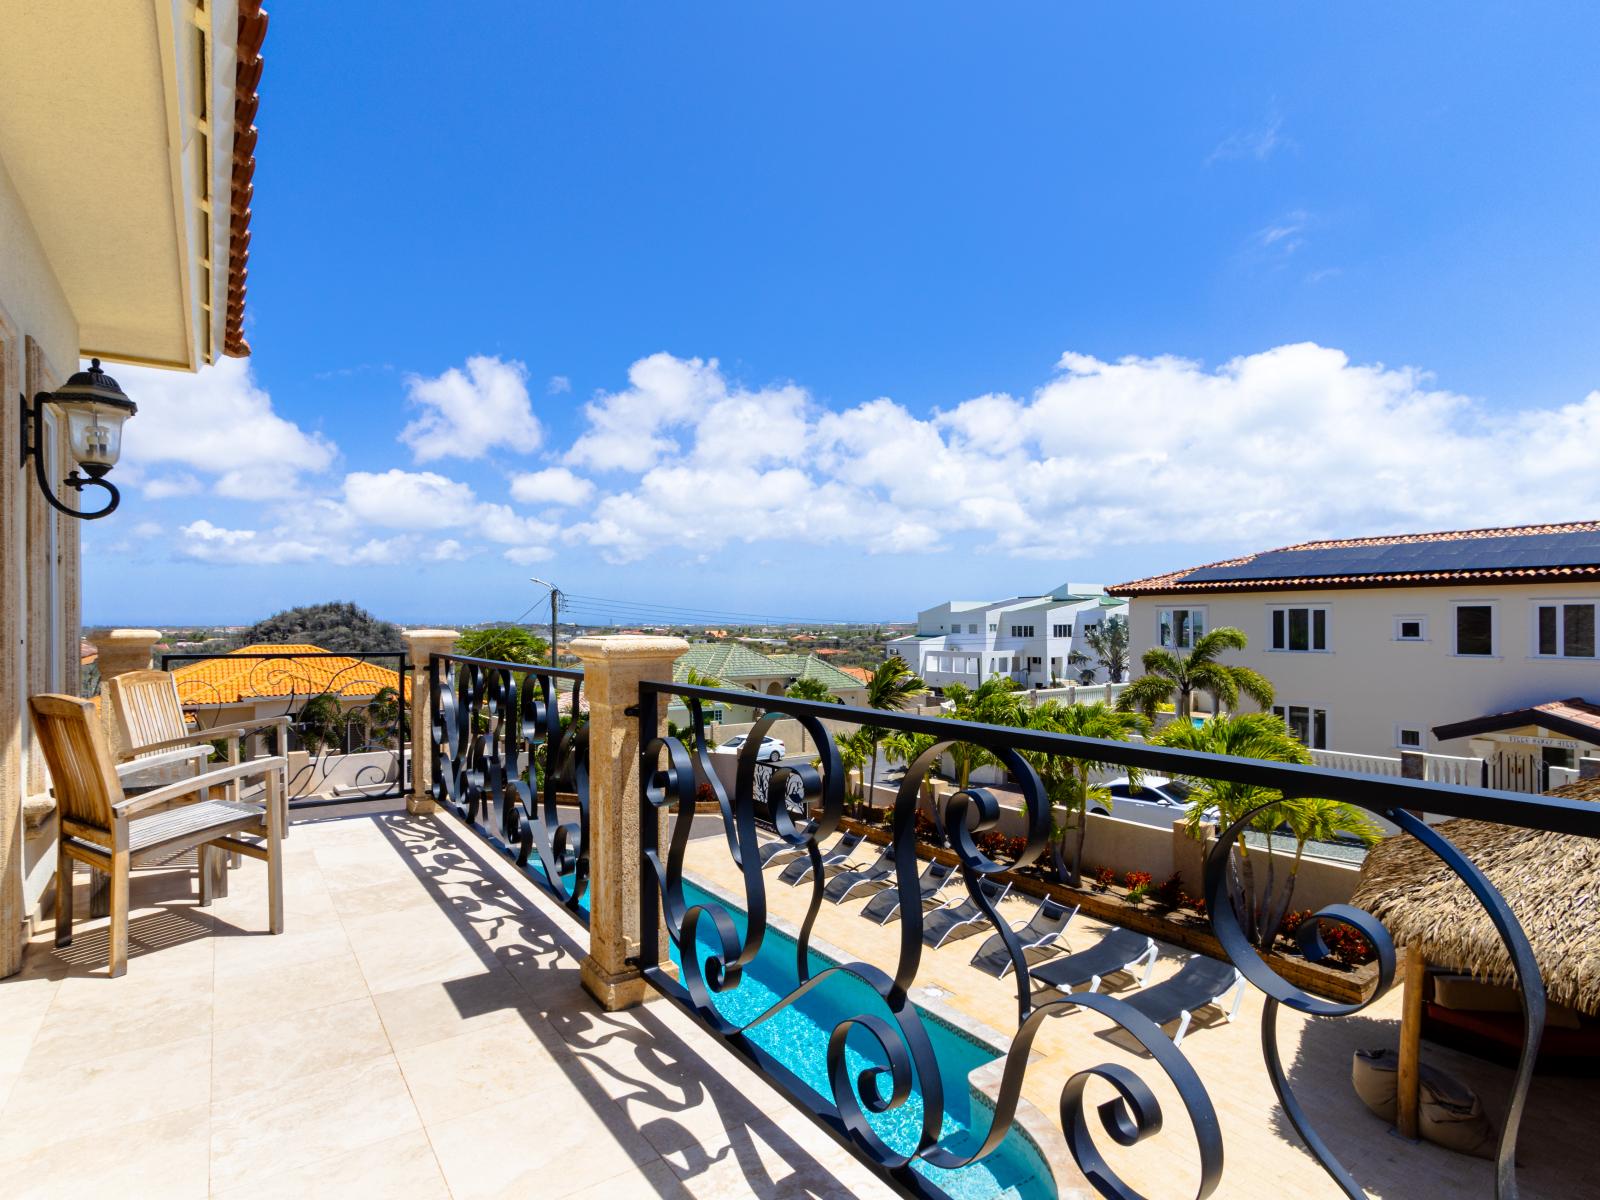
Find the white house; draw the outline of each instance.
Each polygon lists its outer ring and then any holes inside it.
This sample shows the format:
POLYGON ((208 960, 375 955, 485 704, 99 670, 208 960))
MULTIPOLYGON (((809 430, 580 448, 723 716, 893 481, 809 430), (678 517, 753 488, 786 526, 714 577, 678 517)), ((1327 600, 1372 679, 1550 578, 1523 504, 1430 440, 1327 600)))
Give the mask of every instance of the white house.
POLYGON ((1105 682, 1105 675, 1083 643, 1084 630, 1114 615, 1126 615, 1126 602, 1106 594, 1102 584, 1066 583, 1046 594, 987 601, 949 601, 918 613, 916 632, 889 642, 887 651, 902 658, 934 688, 958 682, 972 688, 994 675, 1006 676, 1025 686, 1048 686, 1053 682, 1105 682), (1089 655, 1089 662, 1074 665, 1073 652, 1089 655))
POLYGON ((1308 746, 1392 757, 1399 749, 1485 757, 1494 783, 1516 786, 1529 763, 1569 767, 1600 750, 1600 661, 1596 655, 1596 608, 1600 601, 1600 521, 1556 525, 1399 535, 1306 543, 1125 583, 1109 590, 1130 600, 1130 648, 1134 665, 1152 645, 1184 650, 1206 629, 1233 625, 1248 634, 1249 647, 1225 660, 1256 669, 1275 684, 1278 711, 1308 746))

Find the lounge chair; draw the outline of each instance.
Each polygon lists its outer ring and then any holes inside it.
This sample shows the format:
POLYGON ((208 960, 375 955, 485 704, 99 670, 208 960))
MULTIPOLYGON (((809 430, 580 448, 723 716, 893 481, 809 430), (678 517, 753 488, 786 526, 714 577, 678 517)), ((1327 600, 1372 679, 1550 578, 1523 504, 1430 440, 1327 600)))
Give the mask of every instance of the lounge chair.
POLYGON ((1177 1019, 1179 1026, 1173 1038, 1174 1046, 1180 1046, 1194 1011, 1212 1005, 1220 1006, 1222 998, 1231 988, 1235 990, 1234 998, 1223 1016, 1230 1021, 1237 1014, 1245 987, 1244 977, 1233 964, 1197 954, 1190 958, 1174 977, 1127 997, 1126 1003, 1162 1027, 1177 1019))
MULTIPOLYGON (((822 866, 825 873, 830 869, 844 865, 865 838, 857 833, 845 833, 830 848, 822 851, 822 866)), ((784 867, 778 878, 791 886, 799 885, 811 876, 812 864, 810 854, 804 854, 784 867)))
MULTIPOLYGON (((1058 941, 1079 909, 1076 905, 1069 907, 1053 899, 1045 898, 1028 922, 1014 931, 1023 951, 1044 949, 1058 941)), ((1014 968, 1014 962, 1002 934, 997 931, 984 941, 971 961, 972 965, 989 974, 1002 978, 1014 968)))
POLYGON ((1147 982, 1157 956, 1157 948, 1153 938, 1124 929, 1115 929, 1103 937, 1095 946, 1030 969, 1030 975, 1037 983, 1069 993, 1077 986, 1087 983, 1089 992, 1097 991, 1102 979, 1122 971, 1131 971, 1142 963, 1144 969, 1137 985, 1141 987, 1147 982))
MULTIPOLYGON (((918 878, 920 906, 925 909, 935 901, 942 890, 956 874, 956 867, 935 861, 927 864, 918 878)), ((882 925, 900 917, 902 897, 898 887, 889 887, 870 898, 862 911, 862 915, 882 925)))
POLYGON ((758 853, 762 869, 775 865, 780 858, 804 853, 804 847, 797 847, 782 839, 778 839, 762 843, 758 849, 758 853))
POLYGON ((862 889, 879 888, 892 879, 895 871, 892 846, 885 846, 876 860, 869 867, 840 873, 829 880, 824 890, 825 898, 836 905, 842 903, 862 889))
MULTIPOLYGON (((932 948, 938 948, 950 939, 970 935, 988 918, 975 899, 970 896, 964 899, 934 910, 926 915, 921 939, 932 948)), ((993 906, 997 906, 1010 892, 1012 886, 985 879, 980 884, 983 894, 993 906)))

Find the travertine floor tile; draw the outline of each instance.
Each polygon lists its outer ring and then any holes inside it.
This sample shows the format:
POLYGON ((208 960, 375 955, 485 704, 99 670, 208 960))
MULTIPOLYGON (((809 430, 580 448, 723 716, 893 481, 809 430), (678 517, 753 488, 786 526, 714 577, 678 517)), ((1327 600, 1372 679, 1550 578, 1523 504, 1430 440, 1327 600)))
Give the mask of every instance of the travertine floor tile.
POLYGON ((213 1064, 212 1096, 219 1104, 240 1095, 391 1054, 389 1044, 371 998, 365 995, 349 1001, 304 1010, 230 1029, 217 1034, 213 1064))
POLYGON ((420 1135, 421 1124, 398 1068, 391 1057, 386 1056, 350 1066, 290 1079, 278 1085, 247 1093, 213 1105, 211 1186, 218 1192, 278 1171, 304 1166, 403 1135, 420 1135))
POLYGON ((519 985, 506 972, 495 969, 451 980, 444 980, 378 994, 373 998, 392 1045, 400 1051, 493 1026, 512 1025, 527 1031, 538 1014, 519 985))
POLYGON ((429 1127, 429 1135, 454 1200, 535 1196, 555 1200, 616 1177, 657 1157, 645 1138, 635 1131, 606 1120, 607 1114, 580 1102, 552 1104, 549 1093, 529 1092, 505 1104, 497 1113, 506 1120, 487 1119, 481 1114, 466 1115, 429 1127), (526 1114, 529 1136, 516 1138, 514 1149, 508 1153, 506 1130, 518 1124, 513 1114, 526 1114))
MULTIPOLYGON (((222 1200, 352 1200, 449 1200, 449 1192, 428 1139, 417 1132, 390 1139, 354 1151, 286 1171, 271 1174, 225 1192, 214 1193, 222 1200)), ((624 1200, 620 1192, 615 1200, 624 1200)))
POLYGON ((69 1200, 95 1195, 203 1200, 208 1194, 209 1158, 209 1105, 202 1105, 128 1123, 108 1118, 103 1127, 57 1142, 37 1145, 29 1154, 0 1161, 5 1194, 15 1200, 57 1198, 69 1200))
POLYGON ((220 1032, 251 1023, 366 996, 367 987, 355 956, 347 950, 334 956, 256 970, 230 970, 216 980, 213 995, 213 1028, 220 1032))
MULTIPOLYGON (((521 1023, 504 1023, 398 1051, 397 1057, 418 1110, 427 1126, 484 1109, 497 1108, 533 1090, 576 1092, 571 1081, 585 1078, 563 1045, 546 1029, 521 1023)), ((581 1096, 573 1095, 574 1103, 582 1104, 581 1096)), ((592 1100, 604 1099, 598 1092, 592 1100)))

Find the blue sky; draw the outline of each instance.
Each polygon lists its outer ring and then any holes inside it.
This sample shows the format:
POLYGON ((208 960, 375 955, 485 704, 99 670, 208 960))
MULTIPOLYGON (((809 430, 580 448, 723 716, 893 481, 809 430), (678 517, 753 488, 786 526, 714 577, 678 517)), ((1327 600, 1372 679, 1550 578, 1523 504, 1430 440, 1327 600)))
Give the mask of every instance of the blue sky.
POLYGON ((1066 579, 1113 581, 1309 537, 1593 517, 1600 504, 1593 448, 1600 437, 1600 222, 1600 79, 1573 47, 1594 44, 1600 21, 1588 6, 1127 6, 480 4, 394 8, 353 2, 273 7, 262 93, 247 325, 255 356, 189 377, 125 368, 117 373, 142 409, 127 431, 124 511, 84 532, 87 622, 245 621, 290 603, 352 598, 393 619, 461 622, 516 616, 538 599, 528 574, 555 578, 568 592, 628 602, 576 615, 619 615, 642 603, 799 617, 902 618, 939 599, 1043 590, 1066 579))

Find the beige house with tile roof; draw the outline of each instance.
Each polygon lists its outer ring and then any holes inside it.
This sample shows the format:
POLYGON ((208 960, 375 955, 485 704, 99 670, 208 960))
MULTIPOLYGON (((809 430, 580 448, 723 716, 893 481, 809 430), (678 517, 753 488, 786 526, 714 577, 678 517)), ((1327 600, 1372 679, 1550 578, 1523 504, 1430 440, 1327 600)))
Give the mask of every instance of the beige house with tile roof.
MULTIPOLYGON (((17 399, 60 388, 89 355, 103 358, 111 375, 120 361, 192 371, 225 355, 248 355, 243 323, 255 139, 254 121, 266 17, 256 0, 123 0, 119 4, 20 0, 7 6, 0 43, 0 394, 8 408, 0 429, 0 636, 8 650, 0 659, 0 977, 17 971, 27 924, 44 898, 54 839, 53 809, 42 759, 27 728, 26 701, 29 694, 79 690, 79 520, 51 508, 24 459, 17 399)), ((73 469, 56 413, 46 405, 35 437, 48 480, 60 481, 73 469)), ((67 506, 76 504, 73 490, 57 487, 67 506)), ((125 436, 139 437, 135 414, 125 436)))
POLYGON ((1244 631, 1251 644, 1226 660, 1256 669, 1275 684, 1277 710, 1309 745, 1350 753, 1390 756, 1408 750, 1487 758, 1492 782, 1547 765, 1571 768, 1581 757, 1600 755, 1600 726, 1540 719, 1539 710, 1557 700, 1588 707, 1600 700, 1600 663, 1595 627, 1600 610, 1600 521, 1563 524, 1427 533, 1305 543, 1121 584, 1108 590, 1130 601, 1130 637, 1133 662, 1154 645, 1184 651, 1203 630, 1232 625, 1244 631), (1498 724, 1480 720, 1509 712, 1527 718, 1498 724))

